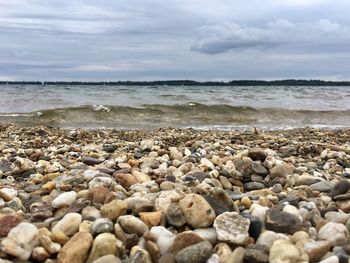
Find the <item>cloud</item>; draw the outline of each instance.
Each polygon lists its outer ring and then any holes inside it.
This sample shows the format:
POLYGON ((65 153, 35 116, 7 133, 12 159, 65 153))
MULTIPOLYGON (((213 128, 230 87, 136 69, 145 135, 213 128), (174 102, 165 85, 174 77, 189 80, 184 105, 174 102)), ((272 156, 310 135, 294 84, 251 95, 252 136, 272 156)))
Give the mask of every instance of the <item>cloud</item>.
POLYGON ((264 49, 286 50, 286 52, 303 51, 307 50, 311 52, 320 51, 328 51, 333 48, 336 51, 350 51, 350 45, 348 45, 350 38, 350 27, 341 25, 338 23, 325 19, 321 19, 316 22, 302 23, 303 22, 296 23, 286 20, 279 20, 269 23, 265 26, 255 27, 241 25, 234 23, 227 23, 220 25, 206 26, 201 28, 199 40, 191 46, 191 50, 211 54, 215 54, 227 52, 231 50, 236 51, 251 49, 264 49))

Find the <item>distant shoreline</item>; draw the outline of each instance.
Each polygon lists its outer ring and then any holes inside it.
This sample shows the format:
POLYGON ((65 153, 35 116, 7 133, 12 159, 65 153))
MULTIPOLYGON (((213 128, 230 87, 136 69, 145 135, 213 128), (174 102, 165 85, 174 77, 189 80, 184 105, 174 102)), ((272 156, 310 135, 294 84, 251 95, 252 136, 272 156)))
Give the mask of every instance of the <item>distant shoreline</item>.
POLYGON ((285 80, 274 80, 270 81, 258 80, 234 80, 225 82, 215 81, 208 81, 200 82, 202 81, 184 80, 170 80, 148 81, 98 81, 94 82, 84 81, 0 81, 0 85, 102 85, 106 85, 110 86, 115 85, 138 86, 148 86, 152 85, 156 86, 160 85, 179 86, 350 86, 350 81, 335 81, 313 80, 307 80, 287 79, 285 80))

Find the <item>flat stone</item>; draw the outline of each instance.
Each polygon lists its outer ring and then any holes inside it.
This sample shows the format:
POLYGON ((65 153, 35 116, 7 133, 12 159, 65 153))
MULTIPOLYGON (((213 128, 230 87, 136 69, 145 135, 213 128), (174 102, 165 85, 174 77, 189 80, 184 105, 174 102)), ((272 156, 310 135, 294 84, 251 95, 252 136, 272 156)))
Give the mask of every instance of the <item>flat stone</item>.
POLYGON ((282 212, 275 208, 270 208, 272 209, 267 210, 265 223, 268 230, 271 230, 276 232, 292 234, 301 229, 302 227, 302 223, 300 219, 296 216, 292 214, 286 212, 282 212))
POLYGON ((316 183, 309 186, 312 191, 324 192, 328 192, 332 190, 334 186, 334 183, 329 181, 323 181, 316 183))
POLYGON ((334 197, 338 195, 341 195, 347 193, 350 189, 350 180, 342 180, 338 182, 334 185, 334 186, 331 192, 331 196, 334 197))
POLYGON ((214 228, 217 232, 218 238, 221 241, 229 242, 238 245, 242 245, 246 244, 249 234, 248 234, 250 222, 248 219, 241 216, 236 212, 226 212, 215 218, 214 224, 214 228))
POLYGON ((201 196, 197 194, 187 194, 184 198, 180 200, 179 205, 182 212, 185 218, 187 223, 195 228, 204 228, 210 226, 213 222, 215 218, 215 213, 206 200, 201 196))
POLYGON ((88 253, 90 248, 92 244, 93 238, 91 234, 87 232, 78 232, 65 244, 59 253, 57 257, 57 263, 84 263, 88 256, 88 253))
POLYGON ((148 226, 141 220, 138 218, 134 216, 130 215, 123 215, 125 216, 120 216, 117 221, 125 232, 129 234, 133 234, 134 233, 140 236, 142 236, 145 232, 149 230, 148 226))
POLYGON ((185 248, 187 247, 201 242, 205 240, 193 231, 184 231, 176 236, 171 247, 170 246, 169 252, 175 255, 180 251, 185 248))
POLYGON ((82 162, 87 165, 93 166, 96 165, 100 164, 105 160, 99 159, 88 157, 86 157, 82 159, 82 162))

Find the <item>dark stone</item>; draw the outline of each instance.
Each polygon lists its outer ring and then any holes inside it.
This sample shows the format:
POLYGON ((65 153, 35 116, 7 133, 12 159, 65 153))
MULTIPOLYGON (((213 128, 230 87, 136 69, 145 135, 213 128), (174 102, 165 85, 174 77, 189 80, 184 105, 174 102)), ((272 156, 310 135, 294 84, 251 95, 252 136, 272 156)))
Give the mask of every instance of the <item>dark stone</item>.
POLYGON ((250 179, 250 177, 253 173, 252 164, 253 162, 251 160, 247 159, 243 160, 235 160, 234 163, 236 170, 240 172, 244 178, 246 178, 250 179))
POLYGON ((165 179, 168 181, 173 182, 175 183, 176 181, 176 177, 173 175, 168 175, 166 177, 165 175, 165 179))
POLYGON ((109 144, 111 145, 107 145, 103 146, 103 151, 105 151, 109 153, 112 153, 116 151, 117 150, 117 146, 113 144, 109 144))
POLYGON ((82 162, 87 165, 92 165, 90 166, 101 164, 104 160, 94 158, 88 157, 86 157, 82 159, 82 162))
POLYGON ((292 196, 287 196, 287 197, 282 199, 281 201, 280 199, 280 203, 282 203, 282 204, 286 202, 290 203, 289 204, 294 206, 298 208, 299 200, 299 198, 295 196, 294 196, 290 195, 292 196))
POLYGON ((44 220, 53 216, 53 207, 48 203, 35 203, 30 206, 30 210, 32 217, 32 221, 36 222, 37 221, 44 221, 44 220))
POLYGON ((137 234, 133 233, 134 234, 129 234, 125 233, 125 238, 126 236, 125 243, 124 242, 125 246, 125 247, 127 250, 131 250, 131 248, 135 246, 136 245, 137 245, 139 238, 139 236, 137 234))
POLYGON ((268 175, 268 170, 261 164, 253 162, 252 165, 253 172, 256 174, 264 176, 268 175))
POLYGON ((68 213, 80 213, 81 210, 85 207, 90 205, 91 203, 90 201, 84 198, 80 198, 76 200, 69 208, 67 212, 68 213))
POLYGON ((331 191, 331 196, 333 197, 344 194, 348 192, 350 188, 350 181, 348 180, 342 180, 336 183, 331 191))
POLYGON ((335 196, 334 197, 333 199, 336 201, 338 201, 349 200, 350 198, 350 193, 345 193, 347 194, 343 194, 335 196))
POLYGON ((255 241, 260 235, 262 230, 263 224, 261 220, 258 217, 254 216, 253 216, 247 213, 242 213, 241 216, 245 218, 249 219, 250 223, 249 230, 249 236, 253 237, 255 241))
POLYGON ((195 178, 200 182, 201 182, 205 179, 210 177, 209 174, 202 172, 194 172, 196 173, 192 173, 191 176, 195 178))
POLYGON ((254 245, 246 248, 244 254, 244 262, 255 263, 264 263, 268 262, 268 252, 260 246, 256 245, 254 245))
POLYGON ((115 171, 115 169, 109 168, 99 168, 98 170, 99 172, 111 175, 113 175, 113 174, 115 171))
POLYGON ((265 184, 264 184, 260 182, 247 182, 249 183, 244 183, 244 189, 247 191, 258 190, 266 188, 265 184))
POLYGON ((219 188, 215 188, 215 190, 211 193, 202 195, 213 209, 215 212, 216 216, 217 216, 227 211, 231 212, 232 211, 236 211, 238 212, 239 210, 235 203, 233 202, 231 198, 223 189, 219 188))
POLYGON ((266 228, 275 232, 285 233, 290 234, 292 234, 298 231, 302 228, 302 223, 300 219, 296 216, 292 214, 284 212, 282 212, 275 208, 269 208, 271 209, 267 210, 266 217, 266 228))
POLYGON ((0 171, 4 173, 11 171, 11 163, 7 161, 0 161, 0 171))
POLYGON ((254 148, 250 148, 248 153, 248 157, 249 157, 253 160, 264 161, 266 159, 267 155, 261 148, 256 147, 254 148))

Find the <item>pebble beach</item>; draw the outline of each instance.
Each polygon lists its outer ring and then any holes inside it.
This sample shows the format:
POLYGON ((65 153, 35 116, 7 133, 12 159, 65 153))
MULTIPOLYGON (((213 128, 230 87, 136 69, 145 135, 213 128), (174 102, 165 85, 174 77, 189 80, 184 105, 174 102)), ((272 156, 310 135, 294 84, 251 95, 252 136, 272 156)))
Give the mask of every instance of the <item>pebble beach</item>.
POLYGON ((153 130, 76 129, 72 130, 49 127, 23 127, 15 125, 2 125, 0 132, 0 263, 17 262, 74 263, 142 263, 173 263, 239 263, 246 262, 299 263, 306 262, 341 263, 350 261, 350 129, 322 129, 310 128, 264 131, 260 130, 242 131, 203 130, 162 128, 153 130))

